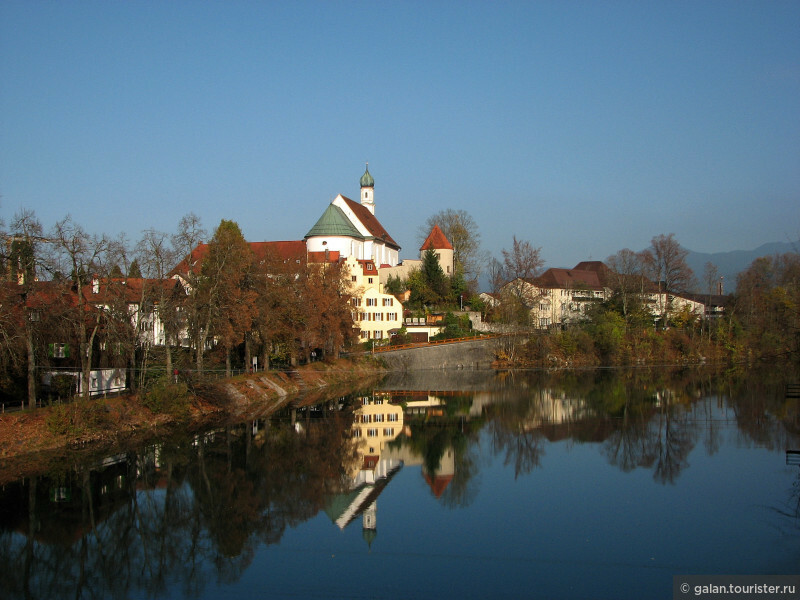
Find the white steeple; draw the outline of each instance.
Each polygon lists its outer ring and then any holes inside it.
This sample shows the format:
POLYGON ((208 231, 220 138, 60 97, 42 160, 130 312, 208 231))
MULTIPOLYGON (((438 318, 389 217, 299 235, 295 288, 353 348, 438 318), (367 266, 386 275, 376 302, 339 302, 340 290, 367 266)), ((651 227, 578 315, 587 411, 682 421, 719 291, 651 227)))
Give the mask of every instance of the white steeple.
POLYGON ((360 185, 361 189, 360 194, 360 203, 368 209, 373 215, 375 214, 374 195, 374 180, 368 169, 368 161, 366 164, 366 169, 360 180, 360 185))

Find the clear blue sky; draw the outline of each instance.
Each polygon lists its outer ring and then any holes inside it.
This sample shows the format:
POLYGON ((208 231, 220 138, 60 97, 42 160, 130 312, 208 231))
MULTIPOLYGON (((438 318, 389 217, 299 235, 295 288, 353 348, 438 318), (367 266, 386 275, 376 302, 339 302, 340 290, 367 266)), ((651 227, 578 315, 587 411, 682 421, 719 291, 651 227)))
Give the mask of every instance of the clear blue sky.
POLYGON ((21 208, 32 209, 47 228, 68 213, 89 231, 138 239, 147 227, 173 232, 183 214, 196 212, 210 231, 224 218, 237 221, 250 241, 302 239, 338 192, 355 199, 366 160, 375 179, 376 216, 403 248, 402 258, 418 255, 417 229, 431 214, 449 208, 467 210, 478 223, 484 248, 497 257, 514 235, 541 247, 548 266, 571 266, 583 259, 603 259, 622 248, 643 249, 654 235, 673 232, 684 246, 703 253, 754 248, 765 242, 796 240, 800 231, 800 5, 799 1, 583 2, 213 2, 209 1, 53 2, 2 0, 0 7, 0 216, 7 224, 21 208))

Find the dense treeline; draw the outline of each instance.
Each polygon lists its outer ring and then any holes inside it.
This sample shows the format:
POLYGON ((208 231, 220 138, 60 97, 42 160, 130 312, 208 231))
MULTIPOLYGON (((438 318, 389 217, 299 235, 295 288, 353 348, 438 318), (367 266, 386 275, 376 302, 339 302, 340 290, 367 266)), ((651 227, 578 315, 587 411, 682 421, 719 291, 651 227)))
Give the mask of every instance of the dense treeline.
MULTIPOLYGON (((668 310, 655 320, 643 301, 644 295, 632 279, 622 277, 615 271, 616 281, 611 282, 612 296, 604 302, 599 302, 588 311, 584 320, 556 331, 533 333, 514 355, 505 357, 509 362, 543 365, 601 365, 664 364, 786 359, 800 361, 800 253, 787 254, 758 258, 738 276, 735 293, 715 299, 718 305, 713 304, 713 284, 718 278, 714 275, 708 278, 709 293, 695 295, 719 309, 705 315, 695 314, 687 310, 668 310)), ((712 265, 707 265, 706 275, 716 273, 712 265)), ((613 256, 607 263, 614 264, 613 256)))
MULTIPOLYGON (((349 279, 338 264, 308 265, 304 253, 285 254, 269 249, 256 255, 235 222, 222 220, 206 245, 202 243, 206 235, 198 217, 191 214, 182 219, 174 235, 148 229, 137 243, 89 234, 67 216, 46 233, 33 214, 23 211, 3 234, 0 297, 0 402, 24 399, 30 407, 42 396, 42 374, 81 370, 79 390, 88 395, 92 369, 118 368, 133 389, 178 370, 182 378, 223 367, 228 375, 234 368, 267 367, 272 363, 292 364, 315 357, 333 357, 355 337, 348 296, 349 279)), ((52 378, 48 394, 69 395, 76 390, 74 377, 52 378)))

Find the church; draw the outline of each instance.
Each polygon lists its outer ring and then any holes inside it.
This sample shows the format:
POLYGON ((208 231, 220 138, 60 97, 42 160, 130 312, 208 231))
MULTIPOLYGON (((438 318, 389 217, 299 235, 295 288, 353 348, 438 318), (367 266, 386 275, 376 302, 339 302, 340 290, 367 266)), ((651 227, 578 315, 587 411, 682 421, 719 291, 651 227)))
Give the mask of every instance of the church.
POLYGON ((385 284, 389 276, 406 279, 412 270, 420 268, 425 250, 434 249, 444 273, 450 277, 454 272, 453 247, 437 224, 419 249, 419 259, 407 259, 400 262, 399 253, 401 248, 381 224, 375 215, 374 177, 369 173, 368 164, 360 180, 360 202, 356 202, 340 194, 332 201, 315 224, 306 235, 304 239, 309 258, 325 256, 330 260, 353 258, 358 261, 372 261, 380 274, 380 283, 385 284))
POLYGON ((372 260, 378 268, 397 266, 399 262, 400 247, 386 230, 375 216, 374 181, 367 167, 360 181, 360 203, 339 194, 329 205, 315 224, 305 236, 306 248, 309 253, 324 252, 342 258, 352 257, 358 260, 372 260))

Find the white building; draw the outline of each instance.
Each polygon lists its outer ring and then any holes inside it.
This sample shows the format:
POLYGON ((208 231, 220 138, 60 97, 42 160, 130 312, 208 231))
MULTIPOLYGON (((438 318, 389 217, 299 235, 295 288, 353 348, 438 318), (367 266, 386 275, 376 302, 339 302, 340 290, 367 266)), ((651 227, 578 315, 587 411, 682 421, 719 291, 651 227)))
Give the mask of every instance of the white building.
POLYGON ((378 267, 398 265, 400 247, 383 227, 375 216, 374 180, 367 169, 360 180, 360 203, 338 194, 315 224, 304 237, 308 253, 318 252, 338 253, 342 258, 352 257, 358 260, 372 260, 378 267))

